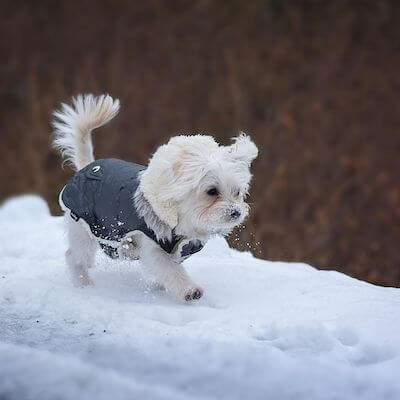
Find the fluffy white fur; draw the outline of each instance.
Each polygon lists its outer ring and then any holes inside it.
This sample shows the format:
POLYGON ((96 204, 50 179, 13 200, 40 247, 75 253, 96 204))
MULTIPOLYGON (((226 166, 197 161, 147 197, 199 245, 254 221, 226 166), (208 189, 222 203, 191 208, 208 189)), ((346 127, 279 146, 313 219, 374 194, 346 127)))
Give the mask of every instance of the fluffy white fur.
MULTIPOLYGON (((251 178, 250 167, 252 161, 257 157, 258 149, 247 135, 241 133, 230 146, 221 146, 211 136, 201 135, 184 135, 171 138, 168 143, 158 148, 150 160, 147 169, 141 173, 139 186, 132 203, 149 227, 155 232, 158 239, 170 238, 173 229, 178 234, 190 239, 198 239, 204 242, 213 234, 228 235, 233 228, 241 223, 248 214, 248 206, 244 200, 247 194, 251 178)), ((119 102, 106 95, 95 97, 91 95, 81 95, 74 99, 72 106, 62 104, 61 110, 54 113, 55 140, 54 145, 78 171, 94 160, 90 131, 109 122, 119 112, 119 102)), ((188 300, 200 298, 203 293, 202 289, 193 283, 181 265, 153 241, 139 231, 121 243, 121 249, 129 248, 134 239, 135 251, 131 253, 136 255, 138 250, 141 261, 162 287, 179 297, 188 300)), ((74 283, 82 286, 92 283, 87 270, 93 265, 95 253, 98 247, 97 240, 84 225, 82 221, 76 222, 66 215, 69 244, 66 259, 74 283)), ((121 250, 120 254, 130 255, 129 251, 121 250)))
POLYGON ((108 95, 104 95, 97 97, 90 95, 79 95, 73 99, 73 105, 62 104, 59 111, 54 112, 54 116, 53 125, 55 134, 54 147, 58 149, 69 163, 77 170, 79 170, 94 161, 93 147, 90 133, 95 129, 107 123, 117 115, 120 105, 118 99, 114 100, 108 95))

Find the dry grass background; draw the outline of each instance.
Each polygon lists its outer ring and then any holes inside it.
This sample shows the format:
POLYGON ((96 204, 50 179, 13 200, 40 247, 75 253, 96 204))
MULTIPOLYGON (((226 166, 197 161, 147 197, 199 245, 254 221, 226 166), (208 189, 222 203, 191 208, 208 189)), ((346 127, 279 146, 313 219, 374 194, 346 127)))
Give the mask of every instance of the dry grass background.
POLYGON ((211 132, 224 144, 239 130, 250 132, 262 151, 254 166, 255 178, 251 196, 252 212, 246 227, 233 236, 232 243, 241 248, 249 246, 267 259, 305 261, 322 268, 333 268, 375 283, 400 286, 400 158, 400 112, 399 99, 400 77, 400 5, 397 0, 333 1, 257 0, 251 1, 133 1, 129 0, 33 1, 1 0, 0 33, 0 199, 26 191, 40 193, 48 200, 54 213, 58 213, 57 193, 71 173, 69 169, 61 170, 59 156, 49 149, 50 115, 57 104, 80 92, 109 93, 121 99, 122 111, 119 117, 95 136, 97 157, 115 156, 145 163, 152 152, 172 134, 190 132, 211 132))

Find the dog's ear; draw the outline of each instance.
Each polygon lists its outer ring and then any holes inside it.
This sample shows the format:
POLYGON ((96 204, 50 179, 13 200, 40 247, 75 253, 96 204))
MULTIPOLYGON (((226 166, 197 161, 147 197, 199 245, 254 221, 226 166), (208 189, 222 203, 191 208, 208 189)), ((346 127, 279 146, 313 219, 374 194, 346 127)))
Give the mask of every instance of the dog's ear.
POLYGON ((168 143, 158 148, 149 162, 147 169, 141 174, 140 183, 140 188, 144 196, 149 202, 157 216, 172 228, 176 226, 178 222, 178 206, 180 201, 196 186, 203 175, 204 165, 208 159, 208 154, 218 150, 218 145, 212 137, 204 135, 194 135, 188 136, 182 135, 171 138, 168 143))
POLYGON ((243 132, 240 132, 239 136, 233 138, 234 143, 226 148, 232 159, 236 161, 240 161, 246 163, 249 167, 252 162, 258 155, 258 149, 250 137, 243 132))
POLYGON ((176 161, 172 164, 172 170, 175 176, 179 176, 181 173, 183 166, 183 162, 180 160, 176 161))

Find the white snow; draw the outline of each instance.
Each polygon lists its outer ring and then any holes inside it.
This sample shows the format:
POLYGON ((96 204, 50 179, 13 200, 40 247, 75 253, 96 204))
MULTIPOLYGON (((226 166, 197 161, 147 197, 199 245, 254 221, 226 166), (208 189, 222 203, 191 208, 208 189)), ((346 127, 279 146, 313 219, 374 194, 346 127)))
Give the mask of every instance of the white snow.
POLYGON ((95 270, 90 271, 96 286, 82 289, 72 287, 65 272, 64 253, 66 246, 62 218, 50 216, 46 203, 37 196, 24 196, 7 201, 0 209, 0 400, 95 399, 277 399, 358 399, 400 399, 400 289, 377 287, 351 278, 337 272, 319 271, 305 264, 270 262, 230 249, 223 238, 213 239, 202 251, 184 263, 191 275, 205 290, 205 298, 188 304, 174 299, 144 280, 139 262, 114 262, 100 254, 95 270))

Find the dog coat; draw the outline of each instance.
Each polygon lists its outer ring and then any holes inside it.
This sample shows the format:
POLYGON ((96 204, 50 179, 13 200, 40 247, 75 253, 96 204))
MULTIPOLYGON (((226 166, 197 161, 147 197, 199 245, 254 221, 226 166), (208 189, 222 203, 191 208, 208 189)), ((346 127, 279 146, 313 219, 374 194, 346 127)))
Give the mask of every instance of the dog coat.
POLYGON ((90 164, 79 171, 71 178, 60 194, 59 200, 61 208, 65 211, 69 211, 71 218, 77 222, 81 219, 87 224, 91 232, 96 238, 107 255, 113 258, 119 258, 118 248, 125 237, 129 237, 134 232, 140 231, 153 240, 165 251, 180 261, 201 250, 205 244, 198 240, 192 240, 175 234, 173 230, 171 240, 157 240, 155 233, 146 224, 143 218, 137 214, 134 202, 134 195, 139 184, 138 174, 147 168, 141 165, 116 159, 101 159, 90 164))

